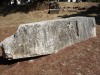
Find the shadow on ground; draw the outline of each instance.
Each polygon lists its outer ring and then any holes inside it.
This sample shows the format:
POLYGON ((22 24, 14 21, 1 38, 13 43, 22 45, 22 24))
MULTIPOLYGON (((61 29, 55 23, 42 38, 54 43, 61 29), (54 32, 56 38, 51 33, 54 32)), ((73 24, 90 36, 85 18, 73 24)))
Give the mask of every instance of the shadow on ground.
POLYGON ((2 7, 0 7, 0 16, 7 16, 7 15, 19 12, 20 13, 28 13, 30 11, 39 10, 39 8, 42 9, 42 7, 46 5, 45 3, 43 6, 43 3, 35 2, 33 3, 26 4, 20 5, 9 5, 2 7))
POLYGON ((14 64, 18 62, 29 61, 27 60, 31 60, 35 59, 33 60, 40 58, 47 56, 49 55, 42 55, 40 56, 33 57, 25 58, 17 59, 9 60, 5 58, 2 56, 0 56, 0 65, 10 65, 14 64))
POLYGON ((100 25, 100 4, 97 5, 99 6, 93 6, 87 9, 86 11, 82 12, 78 12, 77 14, 67 15, 57 16, 59 17, 66 18, 71 17, 80 16, 91 17, 95 17, 97 25, 100 25))

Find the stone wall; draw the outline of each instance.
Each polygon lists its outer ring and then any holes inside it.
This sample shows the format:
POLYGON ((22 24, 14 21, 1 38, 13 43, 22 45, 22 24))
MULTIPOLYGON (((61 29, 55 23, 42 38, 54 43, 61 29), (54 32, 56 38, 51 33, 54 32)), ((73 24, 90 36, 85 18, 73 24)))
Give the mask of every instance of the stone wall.
POLYGON ((17 59, 22 58, 33 57, 37 56, 50 54, 55 53, 56 53, 63 48, 67 46, 69 46, 78 42, 83 41, 81 40, 86 40, 92 37, 96 37, 96 28, 95 19, 92 17, 70 17, 72 18, 58 19, 45 21, 32 23, 24 24, 20 25, 17 30, 15 34, 7 38, 3 41, 0 44, 4 50, 3 56, 6 58, 11 59, 17 59))

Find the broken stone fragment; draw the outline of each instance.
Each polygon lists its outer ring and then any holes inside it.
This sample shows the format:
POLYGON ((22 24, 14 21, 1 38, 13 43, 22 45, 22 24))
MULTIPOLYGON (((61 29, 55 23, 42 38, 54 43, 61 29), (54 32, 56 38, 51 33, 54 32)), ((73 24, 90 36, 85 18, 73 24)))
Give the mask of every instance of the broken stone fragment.
POLYGON ((96 28, 95 19, 92 17, 70 17, 72 18, 58 19, 45 21, 32 23, 24 24, 20 25, 17 30, 15 34, 7 38, 3 41, 0 44, 0 45, 3 49, 3 56, 8 59, 15 59, 31 57, 39 56, 44 55, 55 53, 56 53, 63 48, 70 45, 74 44, 83 40, 90 39, 88 38, 95 37, 96 35, 96 28))

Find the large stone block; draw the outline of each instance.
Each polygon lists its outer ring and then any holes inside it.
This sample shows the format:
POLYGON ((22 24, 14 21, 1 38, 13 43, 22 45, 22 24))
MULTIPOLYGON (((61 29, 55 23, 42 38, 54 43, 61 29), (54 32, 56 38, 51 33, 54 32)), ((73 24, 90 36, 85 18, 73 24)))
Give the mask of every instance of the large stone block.
POLYGON ((37 56, 50 54, 55 53, 56 53, 63 48, 70 45, 74 44, 83 40, 90 39, 88 38, 95 37, 96 35, 96 28, 95 19, 92 17, 73 17, 69 18, 63 19, 58 19, 45 21, 32 23, 24 24, 20 25, 17 30, 15 34, 7 38, 3 41, 0 44, 4 50, 2 51, 4 52, 3 55, 5 58, 12 59, 17 59, 22 58, 33 57, 37 56))

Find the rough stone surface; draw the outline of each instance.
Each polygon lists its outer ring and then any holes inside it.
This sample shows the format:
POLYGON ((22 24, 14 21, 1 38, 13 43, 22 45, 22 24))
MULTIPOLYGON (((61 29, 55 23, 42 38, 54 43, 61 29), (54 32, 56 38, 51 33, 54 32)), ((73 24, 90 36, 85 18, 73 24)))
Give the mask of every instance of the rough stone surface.
POLYGON ((22 58, 33 57, 37 56, 50 54, 55 53, 56 53, 63 48, 70 45, 74 44, 83 40, 85 40, 92 37, 95 37, 96 35, 95 19, 92 17, 73 17, 69 18, 63 19, 58 19, 46 21, 39 22, 33 23, 23 24, 19 26, 15 34, 7 38, 3 41, 0 44, 0 45, 3 49, 3 55, 5 58, 12 59, 17 59, 22 58))

